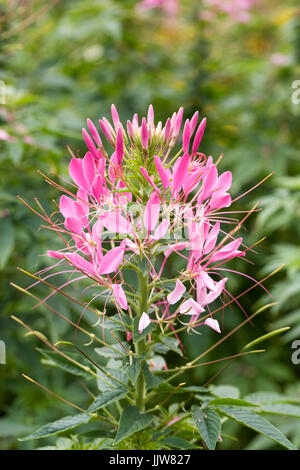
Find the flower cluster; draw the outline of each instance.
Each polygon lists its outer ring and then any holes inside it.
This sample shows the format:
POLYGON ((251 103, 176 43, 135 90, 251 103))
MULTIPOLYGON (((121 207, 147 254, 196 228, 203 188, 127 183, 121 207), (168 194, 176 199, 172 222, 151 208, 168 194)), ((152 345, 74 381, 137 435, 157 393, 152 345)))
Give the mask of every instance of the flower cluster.
POLYGON ((182 107, 163 123, 155 124, 153 106, 149 106, 147 117, 140 118, 135 114, 132 120, 127 121, 126 132, 121 122, 116 107, 112 105, 112 124, 105 117, 99 121, 99 128, 91 121, 87 120, 87 129, 83 129, 83 136, 88 150, 83 158, 72 158, 68 168, 76 193, 66 190, 59 201, 59 210, 64 220, 62 224, 52 223, 52 227, 59 233, 67 246, 58 251, 48 251, 48 255, 59 260, 57 264, 67 264, 68 268, 81 274, 78 279, 87 278, 105 290, 107 297, 113 300, 119 312, 129 309, 129 291, 123 275, 125 269, 139 269, 144 260, 147 280, 153 287, 147 306, 148 310, 139 315, 139 332, 143 331, 152 321, 171 325, 178 318, 186 315, 193 327, 204 324, 220 332, 219 324, 210 313, 209 305, 224 293, 228 294, 226 287, 227 278, 222 276, 223 265, 231 259, 244 256, 245 250, 240 250, 243 238, 233 236, 241 225, 224 212, 219 211, 232 205, 229 191, 233 177, 229 171, 220 174, 212 158, 199 151, 206 125, 206 119, 199 120, 198 111, 182 125, 184 111, 182 107), (166 264, 171 260, 172 267, 175 255, 183 259, 186 267, 178 273, 172 282, 164 276, 166 264), (224 230, 226 225, 236 223, 236 227, 228 233, 224 230), (174 156, 170 156, 174 148, 179 152, 174 156), (103 143, 100 128, 107 142, 103 143), (109 144, 113 152, 106 150, 109 144), (176 142, 181 135, 181 143, 176 142))

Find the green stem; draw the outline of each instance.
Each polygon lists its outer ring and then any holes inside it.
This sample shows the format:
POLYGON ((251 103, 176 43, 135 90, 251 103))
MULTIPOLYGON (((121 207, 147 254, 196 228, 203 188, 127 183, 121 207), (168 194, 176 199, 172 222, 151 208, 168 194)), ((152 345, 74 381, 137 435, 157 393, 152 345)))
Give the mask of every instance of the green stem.
MULTIPOLYGON (((144 312, 148 313, 148 274, 145 275, 140 271, 138 276, 139 282, 139 293, 140 297, 139 310, 139 318, 144 312)), ((140 411, 144 411, 145 405, 145 391, 146 393, 144 377, 142 369, 136 382, 136 388, 135 392, 136 398, 136 403, 140 410, 140 411)), ((144 354, 146 347, 145 340, 141 340, 135 343, 135 349, 138 356, 140 357, 144 354)))

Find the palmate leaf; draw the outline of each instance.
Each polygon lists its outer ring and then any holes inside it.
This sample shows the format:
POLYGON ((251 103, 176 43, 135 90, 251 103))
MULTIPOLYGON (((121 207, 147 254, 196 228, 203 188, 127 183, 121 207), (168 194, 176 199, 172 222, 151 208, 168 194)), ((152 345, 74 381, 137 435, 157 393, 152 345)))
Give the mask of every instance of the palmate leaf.
POLYGON ((127 392, 128 391, 124 388, 120 387, 110 391, 109 390, 102 393, 98 395, 88 409, 87 412, 94 412, 110 404, 120 400, 126 396, 127 392))
POLYGON ((124 409, 120 419, 118 430, 115 440, 115 444, 117 444, 126 438, 137 432, 142 430, 148 426, 151 422, 154 416, 147 414, 141 414, 138 408, 134 406, 128 406, 124 408, 124 409))
POLYGON ((29 435, 19 439, 21 441, 43 438, 57 434, 74 428, 82 424, 86 424, 90 421, 91 417, 89 414, 83 413, 71 416, 67 416, 51 423, 45 425, 36 431, 29 435))
POLYGON ((220 412, 229 418, 273 440, 284 447, 290 450, 297 450, 295 446, 274 426, 271 423, 248 407, 233 406, 227 405, 222 405, 215 408, 220 412))
POLYGON ((201 407, 194 405, 192 408, 192 413, 195 424, 196 425, 200 435, 206 444, 209 450, 214 450, 221 430, 221 421, 219 416, 215 410, 209 407, 201 407))

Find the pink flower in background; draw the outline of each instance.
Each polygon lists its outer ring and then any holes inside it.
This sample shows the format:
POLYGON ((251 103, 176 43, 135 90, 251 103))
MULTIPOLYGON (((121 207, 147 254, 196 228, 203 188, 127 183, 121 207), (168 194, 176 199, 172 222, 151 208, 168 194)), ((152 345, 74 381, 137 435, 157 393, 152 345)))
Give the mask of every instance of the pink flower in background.
POLYGON ((138 4, 138 8, 141 12, 156 8, 159 8, 163 10, 166 14, 171 16, 174 17, 178 13, 179 5, 179 0, 143 0, 138 4))
POLYGON ((250 11, 254 4, 255 4, 256 0, 205 0, 205 5, 211 9, 217 11, 223 12, 227 14, 231 17, 238 22, 245 23, 250 20, 250 11))
POLYGON ((277 52, 278 53, 275 53, 271 54, 270 59, 272 64, 279 67, 283 67, 291 64, 292 62, 292 58, 290 55, 277 52))

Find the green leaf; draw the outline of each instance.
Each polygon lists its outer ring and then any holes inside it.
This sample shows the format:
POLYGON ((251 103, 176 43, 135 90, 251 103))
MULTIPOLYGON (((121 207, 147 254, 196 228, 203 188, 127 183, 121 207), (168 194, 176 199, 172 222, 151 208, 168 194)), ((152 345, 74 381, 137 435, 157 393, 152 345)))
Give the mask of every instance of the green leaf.
POLYGON ((128 362, 124 364, 124 370, 130 380, 133 385, 135 384, 138 377, 140 373, 141 369, 141 362, 138 358, 134 357, 132 357, 132 362, 130 366, 129 362, 128 362))
POLYGON ((208 407, 202 408, 198 406, 194 405, 192 408, 192 413, 195 424, 196 425, 200 435, 205 442, 209 450, 214 450, 216 446, 217 440, 220 434, 221 428, 221 421, 219 416, 214 409, 208 407))
POLYGON ((171 447, 173 448, 182 449, 201 449, 201 447, 194 444, 180 437, 174 436, 169 436, 160 441, 161 443, 171 447))
MULTIPOLYGON (((75 364, 75 363, 71 362, 62 356, 55 352, 51 351, 47 351, 41 348, 36 348, 42 355, 45 359, 41 360, 42 364, 51 365, 49 366, 57 367, 73 375, 83 377, 89 380, 93 378, 93 376, 75 364)), ((78 354, 69 353, 69 356, 75 359, 80 358, 80 362, 84 365, 88 365, 88 363, 84 360, 78 354)))
POLYGON ((262 434, 278 443, 284 447, 293 450, 297 450, 295 446, 274 426, 268 421, 263 417, 257 414, 251 410, 247 407, 231 406, 219 406, 217 409, 228 417, 241 424, 262 434))
POLYGON ((239 389, 235 387, 230 385, 222 385, 218 386, 214 386, 210 388, 211 393, 216 396, 222 398, 229 398, 238 399, 240 395, 239 389))
POLYGON ((103 366, 103 372, 99 370, 97 372, 97 383, 98 389, 102 392, 106 391, 110 391, 113 389, 119 389, 122 384, 126 386, 128 382, 128 378, 126 374, 121 370, 112 368, 104 368, 103 366), (107 372, 112 377, 116 379, 116 380, 114 380, 106 375, 104 372, 107 372), (116 381, 117 380, 121 382, 123 383, 121 384, 116 381))
POLYGON ((142 430, 148 426, 151 422, 154 416, 147 414, 141 414, 138 408, 134 406, 127 406, 123 411, 120 420, 118 430, 115 441, 115 444, 117 444, 126 438, 137 432, 142 430))
POLYGON ((249 394, 244 397, 245 400, 255 404, 262 405, 260 404, 282 403, 300 403, 300 399, 296 397, 283 396, 283 395, 273 392, 254 392, 256 393, 249 394))
POLYGON ((85 413, 81 413, 73 416, 68 416, 60 419, 51 423, 45 425, 33 433, 25 437, 19 439, 20 441, 24 441, 34 439, 44 438, 67 430, 72 429, 80 425, 80 424, 84 424, 88 423, 91 418, 91 416, 85 413))
POLYGON ((21 161, 22 156, 24 151, 24 146, 22 142, 20 141, 17 141, 13 142, 7 142, 10 158, 12 162, 16 165, 18 165, 21 161))
POLYGON ((296 417, 300 418, 300 407, 291 404, 279 403, 272 403, 274 404, 264 405, 259 411, 262 413, 287 416, 296 417))
POLYGON ((161 341, 168 349, 173 351, 181 356, 183 356, 183 353, 179 347, 178 342, 176 338, 167 337, 163 337, 161 341))
MULTIPOLYGON (((102 357, 115 358, 119 359, 124 357, 127 353, 121 345, 117 343, 113 345, 114 349, 111 349, 111 348, 107 346, 98 348, 95 348, 95 352, 102 357)), ((128 344, 126 343, 124 345, 128 350, 128 344)))
POLYGON ((0 219, 0 271, 5 267, 10 256, 13 250, 15 243, 15 232, 14 227, 10 220, 6 217, 0 219))
POLYGON ((147 389, 150 389, 158 387, 161 383, 162 382, 160 378, 153 374, 149 369, 149 368, 148 364, 144 362, 142 366, 142 369, 146 384, 147 389))
POLYGON ((120 400, 126 396, 127 392, 127 390, 123 388, 118 388, 120 389, 115 389, 110 391, 106 391, 98 395, 88 409, 87 412, 94 412, 110 404, 120 400))
POLYGON ((203 393, 209 393, 209 391, 206 387, 198 386, 189 386, 185 387, 182 387, 181 389, 182 393, 185 392, 203 393))
POLYGON ((209 401, 209 405, 228 405, 239 406, 250 407, 254 407, 256 406, 252 403, 241 399, 229 398, 213 398, 213 399, 209 401))

